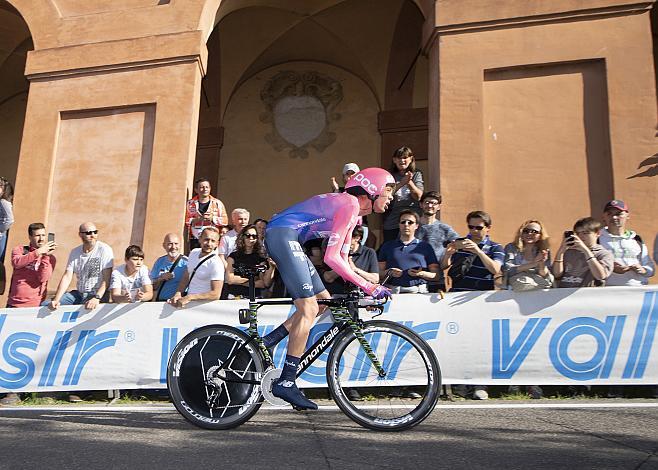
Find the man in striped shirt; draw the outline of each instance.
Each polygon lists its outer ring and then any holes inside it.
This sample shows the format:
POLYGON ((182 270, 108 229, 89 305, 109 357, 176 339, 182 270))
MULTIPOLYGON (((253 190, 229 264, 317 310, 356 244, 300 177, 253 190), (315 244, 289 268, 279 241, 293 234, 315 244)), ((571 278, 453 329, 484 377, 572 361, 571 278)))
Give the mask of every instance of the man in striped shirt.
POLYGON ((491 216, 483 211, 472 211, 466 217, 469 233, 467 237, 453 241, 447 247, 441 262, 441 269, 450 268, 447 274, 451 277, 452 283, 451 291, 472 291, 493 290, 495 277, 499 276, 504 259, 504 250, 501 245, 492 241, 488 235, 491 228, 491 216))
MULTIPOLYGON (((451 292, 458 291, 478 291, 494 289, 494 281, 500 274, 504 259, 504 250, 502 246, 492 241, 488 236, 492 223, 490 215, 483 211, 473 211, 468 214, 466 219, 469 232, 466 237, 455 240, 448 245, 441 261, 441 268, 445 269, 449 267, 448 274, 452 281, 451 292)), ((452 385, 453 393, 478 400, 488 400, 487 385, 452 385)))

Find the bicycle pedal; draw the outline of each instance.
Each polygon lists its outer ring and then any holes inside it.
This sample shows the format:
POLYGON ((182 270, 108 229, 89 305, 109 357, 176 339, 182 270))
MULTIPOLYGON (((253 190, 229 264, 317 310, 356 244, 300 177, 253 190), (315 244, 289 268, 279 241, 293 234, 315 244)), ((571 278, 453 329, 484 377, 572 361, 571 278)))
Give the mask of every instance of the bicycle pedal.
POLYGON ((315 409, 313 408, 300 407, 296 405, 290 404, 295 411, 315 411, 315 409))
POLYGON ((248 309, 239 309, 239 323, 242 324, 246 324, 250 322, 250 310, 248 309))

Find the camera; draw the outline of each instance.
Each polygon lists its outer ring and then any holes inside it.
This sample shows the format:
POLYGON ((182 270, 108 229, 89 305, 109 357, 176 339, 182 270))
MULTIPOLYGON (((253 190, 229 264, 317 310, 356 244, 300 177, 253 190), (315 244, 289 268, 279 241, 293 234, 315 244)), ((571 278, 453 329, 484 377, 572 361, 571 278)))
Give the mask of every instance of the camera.
POLYGON ((442 244, 445 249, 451 242, 458 241, 466 240, 466 237, 460 237, 453 240, 444 240, 442 244))

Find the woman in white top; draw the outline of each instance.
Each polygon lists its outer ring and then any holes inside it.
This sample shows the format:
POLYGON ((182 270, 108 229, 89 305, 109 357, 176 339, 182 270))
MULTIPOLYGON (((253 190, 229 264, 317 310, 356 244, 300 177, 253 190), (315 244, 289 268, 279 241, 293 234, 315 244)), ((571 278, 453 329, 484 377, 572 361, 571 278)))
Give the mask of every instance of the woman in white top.
POLYGON ((136 245, 131 245, 126 249, 125 256, 126 263, 114 269, 112 273, 110 286, 112 299, 113 303, 127 303, 148 301, 152 299, 153 295, 152 283, 149 277, 149 269, 143 264, 144 258, 144 253, 140 247, 136 245))

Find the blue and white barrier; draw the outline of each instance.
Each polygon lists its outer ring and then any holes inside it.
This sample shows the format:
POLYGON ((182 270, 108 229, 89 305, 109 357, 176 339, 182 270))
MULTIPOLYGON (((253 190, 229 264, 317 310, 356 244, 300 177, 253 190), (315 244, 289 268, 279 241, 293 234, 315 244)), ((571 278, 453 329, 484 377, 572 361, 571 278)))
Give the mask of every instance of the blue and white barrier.
MULTIPOLYGON (((652 286, 644 288, 616 288, 559 289, 521 293, 498 291, 448 294, 442 301, 436 294, 405 294, 395 296, 382 317, 409 325, 429 342, 439 357, 444 383, 489 384, 658 384, 658 354, 654 348, 658 314, 658 289, 652 286)), ((103 305, 91 313, 79 306, 63 307, 52 313, 48 308, 0 309, 0 391, 28 392, 33 391, 163 388, 168 357, 175 344, 194 328, 209 324, 226 324, 238 326, 237 311, 247 305, 246 301, 218 301, 195 304, 179 311, 164 303, 103 305)), ((264 306, 259 312, 260 330, 266 333, 282 322, 292 310, 287 306, 264 306)), ((326 352, 304 373, 300 384, 305 387, 324 386, 326 352)), ((329 320, 322 320, 313 328, 309 341, 313 341, 329 326, 329 320)), ((275 349, 275 361, 282 361, 286 345, 285 341, 275 349)))

